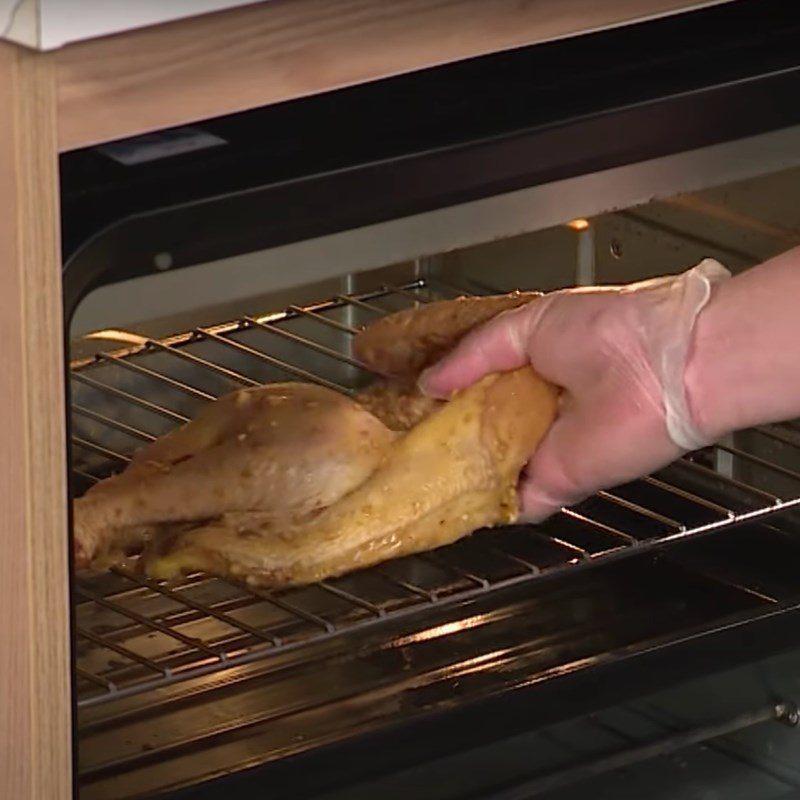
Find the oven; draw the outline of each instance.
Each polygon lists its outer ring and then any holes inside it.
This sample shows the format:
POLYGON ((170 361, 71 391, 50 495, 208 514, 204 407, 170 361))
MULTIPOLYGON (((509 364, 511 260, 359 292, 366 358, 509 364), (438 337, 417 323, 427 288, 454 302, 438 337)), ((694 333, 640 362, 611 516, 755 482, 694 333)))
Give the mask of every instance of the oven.
MULTIPOLYGON (((683 269, 710 255, 737 272, 800 242, 800 59, 796 51, 800 14, 790 2, 732 2, 477 59, 61 156, 65 317, 67 321, 71 495, 125 466, 138 448, 195 416, 207 403, 233 389, 295 379, 353 393, 373 379, 351 352, 354 333, 389 312, 459 295, 626 281, 683 269)), ((267 592, 200 574, 163 584, 127 569, 73 578, 72 611, 77 783, 83 800, 161 797, 395 798, 794 797, 800 790, 800 642, 795 631, 800 617, 800 424, 791 420, 729 437, 645 479, 603 493, 545 523, 477 533, 455 545, 300 589, 267 592)))

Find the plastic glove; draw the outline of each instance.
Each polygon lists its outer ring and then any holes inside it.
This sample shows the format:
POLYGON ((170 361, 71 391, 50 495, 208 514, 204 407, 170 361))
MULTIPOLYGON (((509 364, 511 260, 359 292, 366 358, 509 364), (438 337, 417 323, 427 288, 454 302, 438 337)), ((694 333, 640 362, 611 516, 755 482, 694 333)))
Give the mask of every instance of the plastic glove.
POLYGON ((716 261, 707 260, 685 273, 619 287, 593 287, 558 291, 501 315, 465 337, 453 352, 420 376, 420 387, 428 394, 443 398, 492 372, 516 369, 528 362, 543 377, 563 389, 559 417, 528 464, 520 484, 522 517, 536 522, 600 490, 640 477, 668 464, 684 452, 710 443, 694 422, 687 403, 683 377, 697 316, 707 303, 714 285, 731 275, 716 261))

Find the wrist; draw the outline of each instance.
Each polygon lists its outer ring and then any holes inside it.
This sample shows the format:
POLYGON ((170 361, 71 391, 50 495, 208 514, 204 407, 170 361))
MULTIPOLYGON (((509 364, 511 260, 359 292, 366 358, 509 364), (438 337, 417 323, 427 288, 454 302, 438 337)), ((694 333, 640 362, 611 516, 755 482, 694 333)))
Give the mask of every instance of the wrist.
POLYGON ((698 316, 693 333, 684 374, 685 393, 688 409, 692 422, 707 441, 713 442, 744 425, 744 419, 740 405, 741 392, 735 387, 740 387, 744 376, 738 375, 740 343, 747 338, 746 320, 732 320, 726 308, 728 299, 728 284, 719 286, 712 294, 708 303, 698 316))
POLYGON ((687 366, 690 361, 699 318, 710 302, 716 288, 730 277, 729 271, 713 259, 704 259, 695 267, 679 275, 666 278, 651 284, 652 293, 650 297, 647 325, 650 331, 651 362, 655 367, 662 388, 666 427, 671 441, 684 451, 695 450, 710 443, 709 433, 699 425, 701 414, 692 413, 687 385, 687 366))
POLYGON ((691 343, 684 374, 684 384, 687 406, 692 423, 706 440, 715 440, 725 433, 718 430, 718 425, 710 411, 717 406, 713 399, 714 394, 707 365, 707 355, 710 338, 708 320, 712 317, 707 306, 698 317, 691 343))

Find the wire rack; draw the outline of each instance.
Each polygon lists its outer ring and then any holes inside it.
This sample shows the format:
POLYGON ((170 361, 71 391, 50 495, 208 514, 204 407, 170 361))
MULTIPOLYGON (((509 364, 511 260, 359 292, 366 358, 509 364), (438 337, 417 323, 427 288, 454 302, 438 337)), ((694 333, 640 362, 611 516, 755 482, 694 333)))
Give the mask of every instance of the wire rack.
MULTIPOLYGON (((406 617, 558 571, 629 555, 778 514, 789 515, 800 502, 800 425, 791 423, 748 431, 691 456, 646 479, 603 493, 539 526, 516 526, 478 534, 438 551, 398 560, 352 575, 300 589, 266 592, 198 573, 169 586, 125 570, 75 579, 78 705, 93 705, 271 656, 390 619, 406 617)), ((464 292, 438 281, 419 280, 359 294, 341 295, 321 303, 202 328, 159 341, 141 339, 132 347, 71 364, 73 491, 78 495, 98 480, 125 467, 136 449, 192 418, 204 404, 236 388, 286 380, 312 381, 351 395, 374 378, 352 354, 353 335, 365 324, 387 313, 464 292)))

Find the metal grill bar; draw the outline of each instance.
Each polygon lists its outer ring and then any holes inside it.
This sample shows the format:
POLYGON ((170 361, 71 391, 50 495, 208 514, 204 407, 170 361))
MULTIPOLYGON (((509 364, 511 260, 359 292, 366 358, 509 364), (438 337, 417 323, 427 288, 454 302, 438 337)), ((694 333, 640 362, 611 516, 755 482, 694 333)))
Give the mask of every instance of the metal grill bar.
POLYGON ((725 507, 717 503, 693 494, 651 476, 643 478, 644 482, 683 499, 726 516, 730 518, 735 513, 730 509, 725 507))
POLYGON ((638 504, 620 497, 608 491, 599 491, 597 495, 618 505, 628 510, 646 517, 676 530, 683 530, 685 526, 674 520, 638 504))
POLYGON ((169 677, 171 672, 167 667, 161 667, 151 660, 140 655, 129 649, 119 645, 106 637, 102 637, 90 631, 78 627, 76 632, 79 637, 86 639, 118 654, 153 671, 169 677))
POLYGON ((196 388, 151 369, 147 368, 128 360, 109 354, 100 354, 97 358, 112 363, 139 375, 148 377, 160 382, 166 384, 172 388, 198 399, 209 401, 216 399, 214 396, 196 388))
POLYGON ((73 372, 72 379, 82 383, 119 400, 166 418, 178 424, 183 424, 189 421, 189 417, 159 405, 113 386, 108 385, 96 380, 82 372, 73 372))
POLYGON ((408 297, 416 303, 423 304, 428 304, 433 301, 405 288, 392 285, 385 284, 381 287, 385 292, 397 295, 408 297))
POLYGON ((116 571, 128 580, 178 603, 189 607, 207 616, 212 617, 232 628, 274 645, 275 641, 273 637, 245 623, 235 620, 227 615, 217 611, 208 605, 200 603, 176 592, 166 586, 143 578, 127 570, 118 569, 116 571))
POLYGON ((385 610, 364 599, 330 584, 324 581, 318 585, 325 591, 355 606, 366 610, 378 617, 385 616, 385 610))
POLYGON ((121 463, 127 464, 131 461, 130 457, 117 452, 109 448, 93 442, 84 439, 78 436, 73 436, 72 439, 75 444, 89 451, 121 463))
POLYGON ((778 496, 771 493, 718 472, 702 464, 699 464, 691 460, 685 460, 681 462, 683 466, 691 470, 705 474, 708 477, 712 477, 737 489, 759 496, 773 504, 781 503, 778 496))
POLYGON ((486 551, 500 555, 503 558, 511 561, 527 570, 534 575, 539 574, 541 571, 538 566, 519 556, 510 553, 499 547, 496 546, 492 547, 488 547, 486 551))
MULTIPOLYGON (((122 569, 117 576, 78 577, 76 589, 80 611, 91 610, 92 625, 82 620, 77 633, 100 659, 78 658, 77 673, 81 681, 79 704, 90 705, 269 656, 392 618, 401 618, 556 572, 586 567, 597 561, 623 557, 800 507, 800 499, 783 500, 763 485, 755 486, 691 459, 682 462, 682 469, 705 485, 708 481, 743 493, 753 507, 742 513, 686 487, 694 483, 654 477, 644 479, 640 485, 672 499, 715 519, 698 526, 667 515, 630 493, 602 492, 598 495, 615 519, 613 523, 605 519, 605 506, 563 510, 561 531, 558 517, 546 527, 477 535, 463 551, 457 546, 376 567, 367 572, 384 587, 376 596, 368 592, 366 578, 355 574, 343 582, 324 582, 311 589, 273 593, 202 576, 189 577, 177 585, 163 585, 122 569), (163 657, 138 649, 148 634, 160 634, 180 647, 163 657), (667 532, 635 536, 618 519, 638 516, 648 531, 654 523, 667 532), (108 662, 109 653, 125 658, 130 667, 96 672, 88 664, 108 662), (530 554, 545 545, 546 565, 530 554), (242 610, 248 621, 231 616, 232 609, 242 610), (120 587, 109 590, 108 581, 120 580, 120 587), (204 631, 195 637, 183 631, 204 631), (121 630, 118 620, 128 620, 121 630)), ((430 302, 437 297, 422 297, 417 290, 443 289, 447 295, 468 293, 439 281, 416 281, 402 286, 385 285, 375 291, 337 298, 307 307, 290 306, 286 311, 262 317, 247 316, 223 325, 203 328, 73 365, 73 380, 104 397, 103 411, 91 407, 90 395, 81 395, 73 413, 99 424, 98 432, 75 437, 77 477, 96 482, 97 458, 115 465, 126 464, 132 455, 110 435, 115 432, 145 443, 156 437, 137 422, 137 412, 153 413, 175 425, 187 422, 187 416, 163 405, 148 387, 179 392, 195 401, 210 402, 215 396, 182 380, 164 374, 148 361, 163 353, 181 360, 201 378, 209 372, 247 386, 259 384, 249 372, 254 362, 269 365, 296 377, 343 391, 345 384, 312 373, 301 353, 329 358, 344 369, 367 367, 348 354, 351 337, 359 329, 328 316, 326 312, 348 307, 373 315, 387 313, 373 300, 392 298, 392 307, 430 302), (297 364, 230 336, 249 330, 262 330, 298 347, 297 364), (220 365, 184 348, 205 341, 211 341, 227 349, 235 365, 220 365), (278 323, 297 318, 320 331, 313 339, 282 327, 278 323), (113 370, 126 370, 135 388, 128 390, 114 385, 113 370), (106 406, 116 404, 125 414, 123 423, 106 406), (82 462, 80 453, 92 454, 94 467, 82 462), (106 430, 110 438, 94 439, 106 430)), ((727 453, 736 465, 746 464, 782 478, 800 481, 800 473, 743 449, 727 446, 716 448, 727 453)), ((772 429, 758 433, 800 452, 800 441, 772 429)))
POLYGON ((737 448, 725 445, 717 445, 716 449, 724 451, 771 471, 800 482, 800 473, 769 461, 765 459, 737 448))
POLYGON ((100 423, 121 432, 148 442, 154 441, 156 437, 131 426, 87 408, 73 404, 72 409, 74 413, 100 423))
MULTIPOLYGON (((757 433, 763 436, 790 446, 793 447, 797 447, 800 441, 797 436, 789 436, 779 431, 760 426, 752 429, 757 433)), ((797 428, 792 429, 797 431, 797 428)), ((787 424, 785 427, 789 427, 787 424)))
POLYGON ((583 548, 568 541, 560 537, 552 535, 547 535, 540 531, 532 531, 533 535, 548 542, 552 542, 569 551, 575 553, 578 560, 591 560, 592 554, 583 548))
POLYGON ((290 306, 289 309, 296 314, 305 316, 315 320, 327 326, 349 334, 358 334, 358 329, 327 317, 312 310, 308 309, 304 309, 298 306, 290 306))
POLYGON ((77 665, 76 669, 76 673, 79 678, 102 688, 110 692, 114 692, 116 688, 115 684, 107 679, 95 675, 77 665))
POLYGON ((366 302, 358 298, 345 295, 338 295, 336 299, 340 301, 344 304, 351 305, 379 315, 385 315, 385 310, 371 303, 366 302))
POLYGON ((602 522, 600 522, 584 514, 579 513, 571 509, 563 509, 560 513, 577 521, 593 527, 620 539, 627 545, 634 546, 638 544, 638 540, 629 534, 625 533, 614 527, 602 522))
POLYGON ((407 581, 399 579, 393 576, 380 566, 375 568, 376 575, 377 573, 385 580, 409 593, 428 601, 433 602, 436 598, 435 594, 430 590, 426 590, 407 581))
POLYGON ((142 626, 146 630, 154 630, 179 641, 187 647, 199 650, 208 656, 225 661, 224 654, 221 654, 207 645, 170 628, 154 619, 146 617, 96 594, 80 586, 75 590, 81 596, 97 605, 122 616, 126 617, 142 626))
MULTIPOLYGON (((259 382, 246 376, 184 350, 155 341, 151 340, 149 343, 151 347, 188 362, 196 365, 234 381, 250 387, 258 386, 259 382)), ((198 331, 198 341, 202 340, 203 334, 198 331)))
MULTIPOLYGON (((334 631, 335 627, 329 622, 320 617, 295 606, 271 594, 253 587, 248 587, 245 594, 240 594, 237 598, 218 604, 235 603, 237 607, 246 607, 262 601, 276 607, 298 620, 307 622, 329 633, 334 631)), ((205 604, 195 602, 186 603, 182 594, 174 591, 169 598, 199 612, 210 609, 209 616, 214 616, 228 625, 230 618, 226 615, 223 620, 217 611, 218 606, 211 607, 205 604)), ((195 587, 201 584, 216 581, 221 584, 225 584, 241 593, 242 587, 220 578, 213 578, 197 574, 185 578, 180 588, 195 587)), ((268 638, 275 647, 282 647, 284 643, 280 637, 265 631, 260 631, 260 636, 268 638)), ((159 585, 148 582, 147 585, 154 588, 159 585)))
POLYGON ((333 633, 335 630, 335 625, 329 621, 318 615, 296 606, 282 598, 276 596, 250 587, 249 591, 259 598, 294 616, 299 618, 321 629, 327 633, 333 633))
POLYGON ((486 578, 477 575, 463 568, 456 564, 450 563, 440 557, 439 553, 433 552, 419 554, 418 557, 432 563, 442 569, 465 579, 481 589, 487 589, 489 584, 486 578))
POLYGON ((346 387, 327 380, 304 369, 292 365, 280 359, 262 352, 239 342, 199 328, 197 332, 223 345, 256 358, 305 381, 315 383, 337 391, 346 391, 346 387))
POLYGON ((244 317, 244 320, 252 326, 276 335, 347 364, 358 368, 368 372, 368 367, 360 361, 350 356, 293 333, 282 328, 275 324, 265 324, 251 317, 244 317))
POLYGON ((73 468, 74 474, 92 483, 96 483, 101 479, 84 471, 78 468, 73 468))

